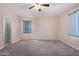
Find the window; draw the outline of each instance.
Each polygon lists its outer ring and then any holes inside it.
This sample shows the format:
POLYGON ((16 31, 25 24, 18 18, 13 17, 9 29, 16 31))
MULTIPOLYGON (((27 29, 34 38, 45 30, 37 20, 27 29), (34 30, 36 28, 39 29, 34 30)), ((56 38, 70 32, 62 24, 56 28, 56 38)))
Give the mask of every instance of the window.
POLYGON ((70 20, 69 18, 70 22, 69 21, 70 24, 70 35, 72 36, 76 36, 77 37, 78 36, 79 38, 79 10, 78 10, 73 13, 69 15, 70 20))
POLYGON ((32 29, 31 24, 32 26, 31 22, 32 21, 23 21, 23 32, 26 33, 31 33, 32 31, 32 29))

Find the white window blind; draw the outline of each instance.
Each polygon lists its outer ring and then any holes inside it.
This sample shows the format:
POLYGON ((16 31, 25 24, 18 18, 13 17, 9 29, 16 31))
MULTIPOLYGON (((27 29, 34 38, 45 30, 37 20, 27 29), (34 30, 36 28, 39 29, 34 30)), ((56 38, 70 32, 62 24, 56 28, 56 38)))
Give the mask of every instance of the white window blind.
POLYGON ((23 32, 26 33, 32 33, 32 26, 31 21, 23 21, 23 32))

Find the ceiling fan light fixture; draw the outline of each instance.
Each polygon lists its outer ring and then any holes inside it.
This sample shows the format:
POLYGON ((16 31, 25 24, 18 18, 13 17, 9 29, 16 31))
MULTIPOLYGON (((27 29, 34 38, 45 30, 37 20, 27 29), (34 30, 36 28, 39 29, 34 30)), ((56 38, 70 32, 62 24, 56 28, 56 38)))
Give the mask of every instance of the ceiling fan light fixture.
POLYGON ((39 12, 41 12, 41 9, 38 9, 39 12))
POLYGON ((37 3, 35 4, 34 5, 36 9, 40 9, 41 5, 40 7, 40 4, 37 3))
POLYGON ((39 13, 41 10, 41 6, 47 7, 51 6, 49 4, 45 4, 35 3, 36 4, 32 4, 34 5, 28 8, 30 9, 34 8, 38 9, 39 13))

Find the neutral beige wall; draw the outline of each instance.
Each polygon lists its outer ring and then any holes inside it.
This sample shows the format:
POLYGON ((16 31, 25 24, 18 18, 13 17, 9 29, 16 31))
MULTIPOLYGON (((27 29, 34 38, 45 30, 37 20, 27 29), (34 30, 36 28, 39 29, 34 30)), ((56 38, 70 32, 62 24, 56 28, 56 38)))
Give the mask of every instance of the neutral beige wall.
POLYGON ((17 26, 20 25, 20 21, 13 11, 8 8, 1 5, 0 6, 0 49, 4 47, 4 43, 3 34, 3 16, 7 16, 11 18, 12 30, 12 36, 11 43, 13 43, 19 40, 20 40, 20 32, 21 32, 19 28, 21 28, 17 26))
MULTIPOLYGON (((42 17, 35 17, 29 18, 32 22, 32 33, 31 34, 23 33, 22 31, 22 39, 36 39, 39 40, 37 39, 43 40, 41 39, 49 40, 53 40, 58 39, 58 33, 57 35, 58 31, 58 21, 57 17, 49 17, 45 16, 47 17, 44 16, 42 17)), ((22 21, 25 19, 22 19, 21 24, 22 22, 22 21)), ((26 19, 27 19, 27 18, 26 17, 26 19)))
POLYGON ((78 50, 79 50, 79 37, 75 37, 69 36, 68 29, 69 31, 69 18, 68 14, 76 10, 77 9, 79 9, 79 5, 76 6, 67 11, 59 17, 59 39, 65 43, 69 45, 78 50))
POLYGON ((21 40, 21 19, 20 18, 15 16, 17 18, 13 18, 12 21, 12 39, 11 43, 14 43, 20 40, 21 40))

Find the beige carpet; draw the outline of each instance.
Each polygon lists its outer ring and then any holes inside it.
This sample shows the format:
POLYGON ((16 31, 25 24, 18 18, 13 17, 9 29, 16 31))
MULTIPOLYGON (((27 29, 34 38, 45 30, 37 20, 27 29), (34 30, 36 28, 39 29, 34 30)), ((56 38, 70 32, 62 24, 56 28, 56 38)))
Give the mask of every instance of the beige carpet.
POLYGON ((47 41, 43 40, 22 40, 12 45, 10 45, 7 47, 1 50, 0 51, 0 55, 3 56, 78 56, 79 54, 79 52, 75 50, 69 46, 65 44, 58 40, 45 40, 47 41))

